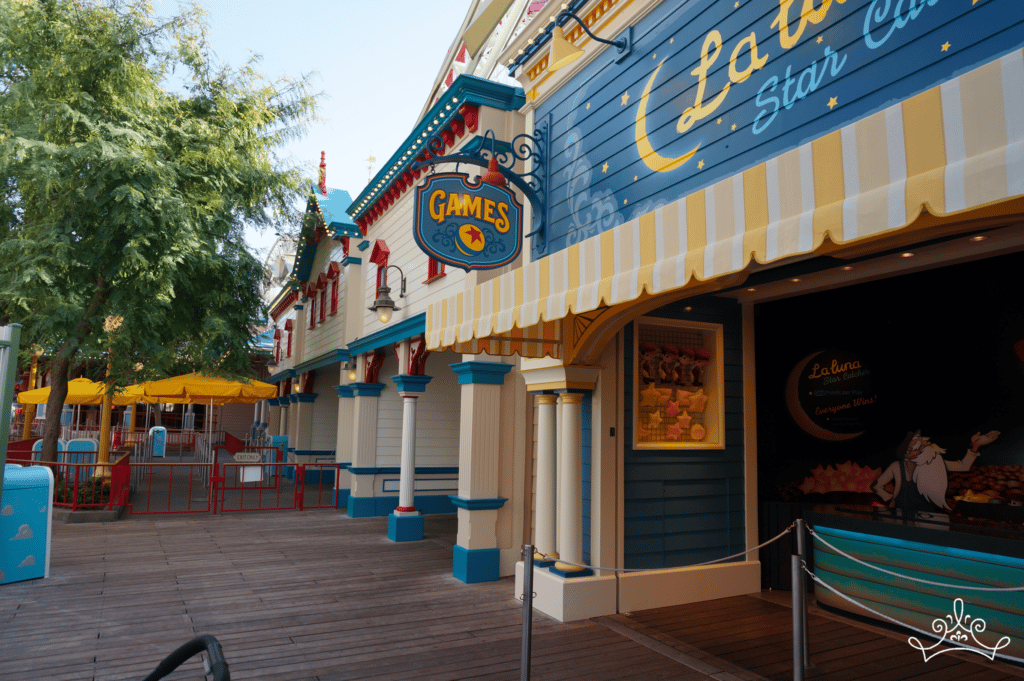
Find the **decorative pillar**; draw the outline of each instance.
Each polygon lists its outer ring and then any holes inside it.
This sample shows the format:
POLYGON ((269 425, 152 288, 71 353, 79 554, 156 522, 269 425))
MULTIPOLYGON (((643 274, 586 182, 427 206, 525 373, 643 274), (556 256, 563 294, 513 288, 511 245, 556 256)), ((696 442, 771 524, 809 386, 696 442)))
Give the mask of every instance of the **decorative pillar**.
MULTIPOLYGON (((336 508, 348 508, 349 500, 351 493, 351 475, 348 469, 352 465, 353 423, 354 391, 351 384, 340 384, 334 387, 339 397, 338 408, 338 426, 336 436, 336 463, 341 464, 335 486, 336 502, 336 508)), ((343 382, 346 371, 342 368, 343 382)))
POLYGON ((582 563, 582 463, 581 436, 583 395, 579 393, 563 392, 558 399, 558 417, 561 433, 559 464, 561 471, 557 501, 558 511, 558 547, 560 560, 550 570, 564 576, 577 576, 593 574, 591 570, 577 567, 567 563, 582 563))
POLYGON ((557 516, 556 512, 557 486, 557 449, 556 408, 557 394, 536 394, 537 412, 537 436, 535 508, 535 564, 546 566, 552 565, 553 561, 542 559, 539 553, 555 558, 559 557, 556 540, 557 516))
POLYGON ((399 506, 389 515, 388 526, 388 537, 393 541, 414 541, 423 539, 424 519, 415 507, 415 495, 416 404, 419 394, 424 392, 427 384, 433 378, 428 376, 403 374, 393 377, 403 402, 403 418, 399 494, 399 506))
POLYGON ((505 375, 513 365, 496 362, 467 361, 451 365, 462 387, 461 399, 458 495, 450 497, 458 512, 458 537, 453 552, 453 575, 467 583, 498 580, 500 570, 500 551, 497 544, 497 527, 498 509, 502 508, 507 499, 498 497, 500 437, 502 415, 500 401, 505 375))
POLYGON ((361 370, 363 381, 348 384, 353 392, 351 462, 350 470, 351 490, 348 502, 348 516, 353 517, 364 517, 383 516, 384 512, 378 512, 375 485, 378 410, 379 396, 386 385, 377 382, 384 355, 381 349, 371 354, 360 356, 358 360, 361 370))
POLYGON ((268 408, 267 423, 268 421, 267 431, 269 436, 273 436, 282 434, 281 429, 281 417, 280 398, 276 397, 267 400, 268 408))

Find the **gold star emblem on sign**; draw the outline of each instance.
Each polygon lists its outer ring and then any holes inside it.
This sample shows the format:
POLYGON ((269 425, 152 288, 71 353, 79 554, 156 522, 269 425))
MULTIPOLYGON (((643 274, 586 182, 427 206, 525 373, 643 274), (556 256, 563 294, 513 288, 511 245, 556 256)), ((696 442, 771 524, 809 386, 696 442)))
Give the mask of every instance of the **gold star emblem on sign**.
POLYGON ((628 100, 630 96, 629 95, 627 90, 622 96, 621 99, 621 105, 623 106, 627 105, 628 100))
POLYGON ((941 47, 941 51, 943 52, 947 52, 951 45, 947 40, 941 47))
POLYGON ((827 105, 830 109, 830 111, 833 107, 838 105, 837 98, 835 97, 831 97, 827 105))

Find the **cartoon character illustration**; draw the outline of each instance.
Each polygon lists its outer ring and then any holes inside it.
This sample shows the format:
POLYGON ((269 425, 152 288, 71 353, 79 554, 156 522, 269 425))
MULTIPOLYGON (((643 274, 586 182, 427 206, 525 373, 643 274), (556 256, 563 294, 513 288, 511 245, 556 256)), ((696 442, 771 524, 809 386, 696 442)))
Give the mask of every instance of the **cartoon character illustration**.
POLYGON ((639 371, 642 381, 650 383, 656 381, 656 375, 660 366, 660 355, 658 347, 654 343, 644 342, 639 344, 640 359, 639 366, 639 371))
POLYGON ((872 486, 873 490, 892 507, 907 511, 932 511, 936 509, 951 510, 945 499, 948 482, 948 471, 961 472, 969 470, 979 454, 978 448, 996 440, 1001 432, 993 430, 986 434, 976 433, 971 439, 971 447, 961 461, 947 461, 942 456, 946 451, 916 431, 908 434, 897 450, 897 459, 878 478, 872 486), (890 493, 886 487, 891 482, 894 489, 890 493))
POLYGON ((692 381, 691 376, 696 355, 693 349, 684 347, 680 349, 679 353, 680 363, 676 384, 680 386, 686 385, 692 381))
POLYGON ((659 375, 661 382, 675 384, 676 378, 679 367, 679 349, 673 345, 666 344, 661 347, 663 354, 659 375))
POLYGON ((702 380, 704 369, 709 362, 711 357, 710 352, 702 348, 694 349, 694 360, 691 372, 693 386, 703 386, 702 380))

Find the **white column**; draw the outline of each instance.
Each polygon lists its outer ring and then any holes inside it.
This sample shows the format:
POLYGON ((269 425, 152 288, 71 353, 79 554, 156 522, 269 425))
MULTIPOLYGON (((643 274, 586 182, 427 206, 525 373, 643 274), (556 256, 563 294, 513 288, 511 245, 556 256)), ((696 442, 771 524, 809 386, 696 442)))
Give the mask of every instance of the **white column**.
POLYGON ((536 497, 535 541, 537 553, 557 557, 556 543, 557 443, 556 420, 555 416, 557 396, 552 394, 537 394, 536 398, 537 406, 537 429, 538 435, 536 465, 536 497))
MULTIPOLYGON (((561 447, 559 462, 561 473, 557 500, 558 510, 558 545, 559 555, 562 560, 574 563, 582 563, 582 462, 581 449, 582 395, 577 393, 565 393, 560 395, 558 401, 561 436, 561 447)), ((556 562, 557 568, 567 572, 578 570, 574 566, 556 562)))
POLYGON ((416 415, 417 393, 400 392, 403 402, 403 424, 401 454, 400 475, 399 504, 396 510, 396 514, 409 513, 417 513, 414 504, 415 456, 416 446, 416 415))

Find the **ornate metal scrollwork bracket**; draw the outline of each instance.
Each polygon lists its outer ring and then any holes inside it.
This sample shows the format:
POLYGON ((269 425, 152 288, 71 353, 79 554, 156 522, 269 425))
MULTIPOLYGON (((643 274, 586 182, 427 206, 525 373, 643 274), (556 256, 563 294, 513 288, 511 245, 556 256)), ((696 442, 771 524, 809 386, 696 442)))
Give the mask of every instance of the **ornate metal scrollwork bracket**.
MULTIPOLYGON (((469 164, 487 168, 492 157, 497 159, 499 172, 523 194, 531 203, 533 219, 532 229, 525 237, 538 237, 538 242, 543 243, 546 220, 547 163, 549 158, 549 119, 544 119, 532 134, 519 134, 509 142, 496 140, 493 130, 487 130, 485 134, 470 142, 456 154, 444 155, 445 145, 441 138, 432 139, 427 150, 434 156, 411 166, 413 170, 421 169, 441 163, 469 164), (521 173, 513 170, 518 162, 532 161, 531 170, 521 173)), ((544 251, 546 245, 541 245, 538 250, 544 251)))

